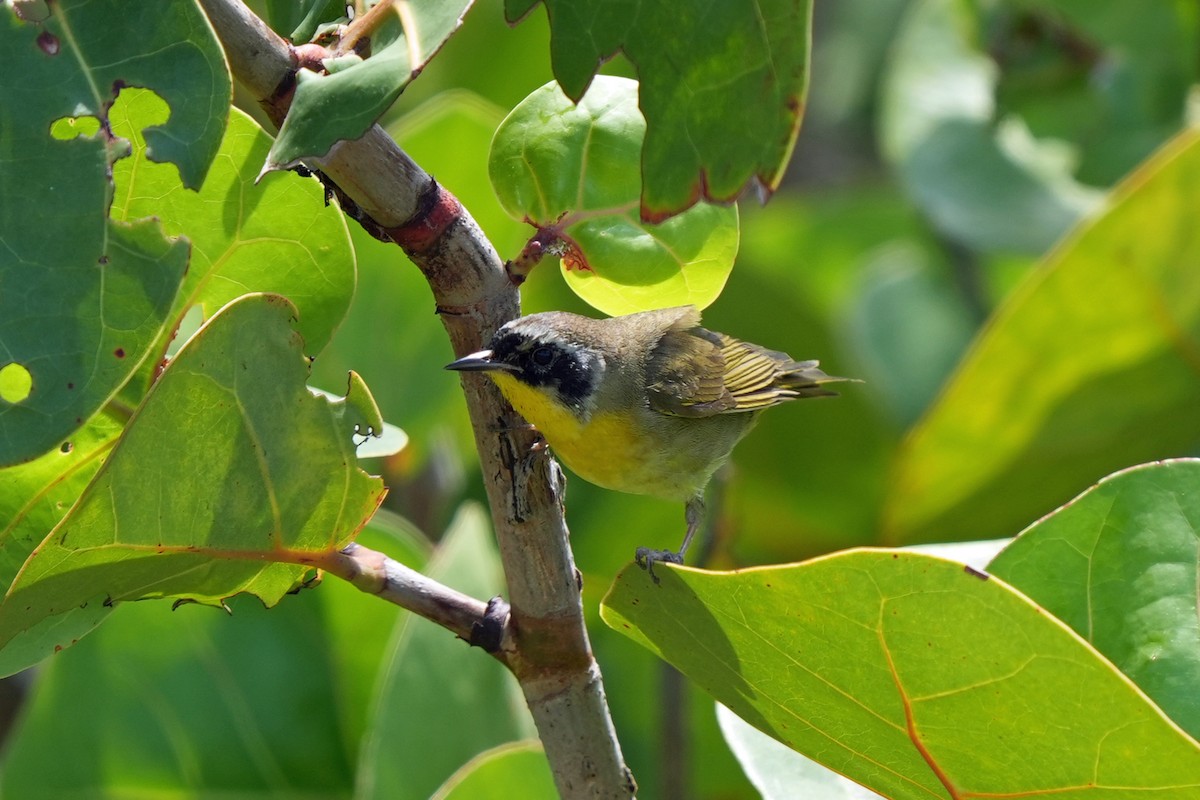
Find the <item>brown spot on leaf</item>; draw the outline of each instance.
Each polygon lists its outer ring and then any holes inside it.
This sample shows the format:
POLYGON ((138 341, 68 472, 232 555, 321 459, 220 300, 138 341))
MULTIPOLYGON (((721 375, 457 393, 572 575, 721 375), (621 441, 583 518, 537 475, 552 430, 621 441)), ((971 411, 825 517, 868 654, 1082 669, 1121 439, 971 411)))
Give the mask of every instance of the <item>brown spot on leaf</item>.
POLYGON ((969 565, 964 565, 964 570, 967 574, 984 581, 988 580, 990 576, 987 572, 977 569, 969 565))
POLYGON ((120 359, 125 357, 126 354, 124 348, 119 347, 114 350, 114 356, 120 359))

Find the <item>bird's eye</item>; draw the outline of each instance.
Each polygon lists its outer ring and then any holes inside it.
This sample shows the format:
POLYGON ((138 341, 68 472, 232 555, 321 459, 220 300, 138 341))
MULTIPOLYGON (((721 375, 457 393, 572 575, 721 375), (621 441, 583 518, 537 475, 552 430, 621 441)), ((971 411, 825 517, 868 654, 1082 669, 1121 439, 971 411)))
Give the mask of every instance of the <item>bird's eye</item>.
POLYGON ((555 356, 554 350, 547 346, 539 346, 531 352, 531 359, 534 365, 541 367, 549 366, 554 360, 555 356))

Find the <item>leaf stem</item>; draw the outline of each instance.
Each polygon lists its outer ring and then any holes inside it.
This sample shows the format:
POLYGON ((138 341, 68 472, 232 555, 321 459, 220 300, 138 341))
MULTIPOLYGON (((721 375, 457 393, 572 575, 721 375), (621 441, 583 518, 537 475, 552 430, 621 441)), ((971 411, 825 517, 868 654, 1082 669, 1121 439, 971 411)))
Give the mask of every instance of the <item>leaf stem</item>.
POLYGON ((394 10, 395 0, 382 0, 364 14, 351 21, 333 49, 336 56, 354 52, 361 42, 371 36, 383 23, 394 10))

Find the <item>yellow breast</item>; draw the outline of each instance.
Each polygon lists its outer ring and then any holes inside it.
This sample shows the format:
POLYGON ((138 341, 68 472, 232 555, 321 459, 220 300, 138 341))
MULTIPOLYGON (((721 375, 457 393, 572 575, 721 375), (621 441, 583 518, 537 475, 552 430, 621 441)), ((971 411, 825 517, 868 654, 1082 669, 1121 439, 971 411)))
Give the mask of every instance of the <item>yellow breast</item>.
POLYGON ((490 373, 508 400, 523 417, 537 428, 560 460, 573 472, 587 481, 612 490, 663 497, 675 500, 687 500, 703 487, 715 466, 698 462, 677 437, 671 436, 665 440, 639 425, 633 412, 623 413, 597 412, 585 423, 568 408, 550 400, 545 394, 504 373, 490 373))

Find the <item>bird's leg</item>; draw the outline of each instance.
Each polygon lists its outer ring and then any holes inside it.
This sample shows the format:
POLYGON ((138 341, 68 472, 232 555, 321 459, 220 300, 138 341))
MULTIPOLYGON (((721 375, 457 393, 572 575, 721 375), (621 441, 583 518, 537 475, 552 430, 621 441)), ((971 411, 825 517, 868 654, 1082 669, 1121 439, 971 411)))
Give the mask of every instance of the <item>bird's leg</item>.
POLYGON ((660 562, 683 564, 686 553, 696 533, 703 523, 705 509, 702 495, 696 495, 688 501, 685 507, 685 517, 687 524, 687 529, 681 546, 678 552, 640 547, 635 551, 635 560, 638 565, 649 572, 650 576, 657 585, 660 581, 653 571, 653 563, 660 562))

